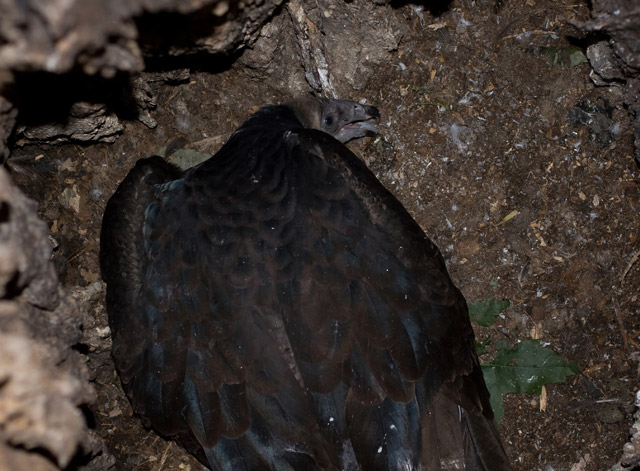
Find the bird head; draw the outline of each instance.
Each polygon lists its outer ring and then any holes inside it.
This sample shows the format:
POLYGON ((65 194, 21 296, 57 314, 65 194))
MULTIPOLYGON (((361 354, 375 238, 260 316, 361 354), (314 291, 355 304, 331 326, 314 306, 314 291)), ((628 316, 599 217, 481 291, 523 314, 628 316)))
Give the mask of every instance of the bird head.
POLYGON ((345 143, 353 139, 377 134, 376 124, 381 116, 376 107, 362 104, 354 101, 322 98, 307 96, 292 101, 289 105, 293 110, 300 122, 307 128, 316 129, 328 133, 341 142, 345 143))

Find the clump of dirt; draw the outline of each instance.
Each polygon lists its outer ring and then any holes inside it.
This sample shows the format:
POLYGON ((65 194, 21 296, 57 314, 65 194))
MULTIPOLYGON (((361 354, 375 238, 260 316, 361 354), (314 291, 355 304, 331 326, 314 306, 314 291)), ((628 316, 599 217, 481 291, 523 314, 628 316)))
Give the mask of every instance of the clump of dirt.
MULTIPOLYGON (((571 2, 513 0, 496 9, 493 2, 456 2, 438 17, 416 5, 380 6, 396 30, 382 61, 351 74, 362 82, 356 92, 348 80, 340 81, 341 73, 357 70, 340 64, 339 56, 365 61, 366 51, 356 57, 348 54, 350 44, 335 44, 329 66, 341 98, 364 99, 382 110, 381 136, 352 146, 396 195, 445 255, 453 278, 470 302, 492 297, 512 301, 497 326, 475 329, 479 338, 512 342, 535 337, 579 367, 581 372, 564 383, 546 386, 546 399, 530 395, 507 395, 500 429, 515 470, 603 470, 617 462, 634 416, 633 399, 638 380, 640 263, 639 259, 640 172, 633 159, 633 131, 618 87, 594 87, 589 77, 589 64, 571 60, 580 49, 580 33, 569 22, 589 19, 588 5, 571 2)), ((243 58, 212 73, 194 68, 176 76, 160 71, 144 75, 157 110, 149 112, 157 125, 153 130, 138 121, 124 121, 122 135, 112 144, 23 147, 14 150, 13 165, 27 173, 14 173, 15 180, 40 204, 40 212, 57 244, 53 259, 65 287, 91 287, 84 322, 86 351, 98 398, 91 411, 95 428, 107 443, 121 470, 204 469, 189 454, 143 427, 122 392, 109 355, 109 340, 98 263, 98 239, 105 202, 137 160, 174 144, 214 152, 249 114, 265 103, 285 101, 302 86, 299 78, 285 83, 281 77, 302 77, 303 71, 288 55, 275 53, 264 71, 247 68, 243 58)), ((278 29, 266 30, 252 50, 291 50, 272 40, 278 29)), ((272 20, 287 34, 286 8, 272 20)), ((361 7, 355 2, 342 6, 353 14, 361 7)))

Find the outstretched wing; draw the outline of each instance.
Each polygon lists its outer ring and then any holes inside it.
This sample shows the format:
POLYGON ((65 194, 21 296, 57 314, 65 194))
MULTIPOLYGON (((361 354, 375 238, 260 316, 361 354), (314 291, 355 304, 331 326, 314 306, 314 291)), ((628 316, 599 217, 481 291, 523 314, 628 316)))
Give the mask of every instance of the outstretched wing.
POLYGON ((440 253, 395 198, 387 192, 357 157, 335 139, 318 131, 299 129, 283 134, 238 132, 214 158, 180 176, 164 163, 144 161, 136 166, 106 209, 101 255, 103 274, 108 286, 108 305, 114 338, 114 358, 135 408, 161 432, 178 438, 185 446, 216 469, 369 469, 454 469, 491 470, 509 469, 492 421, 488 398, 474 351, 472 332, 464 299, 450 280, 440 253))

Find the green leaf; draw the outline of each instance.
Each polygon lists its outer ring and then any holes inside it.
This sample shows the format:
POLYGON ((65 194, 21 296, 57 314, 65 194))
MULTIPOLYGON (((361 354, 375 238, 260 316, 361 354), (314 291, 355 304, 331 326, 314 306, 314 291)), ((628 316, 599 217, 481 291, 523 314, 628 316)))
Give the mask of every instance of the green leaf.
POLYGON ((211 154, 204 153, 200 152, 190 149, 178 149, 169 156, 167 156, 167 160, 171 163, 179 167, 180 169, 185 170, 190 168, 198 164, 203 162, 211 157, 211 154))
POLYGON ((572 68, 583 63, 587 63, 589 61, 588 60, 584 53, 580 50, 576 48, 576 49, 571 52, 569 56, 570 60, 570 64, 572 68))
POLYGON ((589 61, 582 50, 574 46, 549 46, 539 48, 539 51, 533 51, 534 55, 538 53, 549 58, 552 65, 567 66, 575 67, 576 66, 589 61))
POLYGON ((499 301, 492 297, 488 297, 486 300, 474 303, 469 306, 469 313, 471 321, 483 326, 490 326, 496 321, 500 313, 506 309, 511 303, 507 300, 503 300, 499 301))
POLYGON ((173 150, 170 155, 166 155, 167 151, 167 147, 162 147, 155 153, 162 157, 170 163, 177 166, 182 170, 186 170, 210 158, 211 154, 199 152, 191 149, 185 149, 181 148, 173 150))
POLYGON ((485 381, 491 395, 491 403, 497 420, 501 418, 504 414, 502 395, 508 393, 515 393, 540 394, 542 386, 546 384, 564 382, 567 377, 578 373, 579 371, 575 363, 568 364, 562 357, 551 350, 543 347, 538 340, 524 340, 512 348, 503 340, 496 345, 498 353, 493 361, 482 365, 485 381))

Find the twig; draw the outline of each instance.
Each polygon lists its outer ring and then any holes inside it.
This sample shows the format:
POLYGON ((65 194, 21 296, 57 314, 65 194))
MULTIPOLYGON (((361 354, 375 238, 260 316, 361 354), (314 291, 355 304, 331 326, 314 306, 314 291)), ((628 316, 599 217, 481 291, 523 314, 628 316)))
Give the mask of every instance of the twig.
POLYGON ((616 320, 620 329, 624 347, 627 351, 629 347, 629 342, 627 336, 627 332, 623 322, 622 316, 618 308, 618 304, 617 300, 613 301, 614 306, 613 306, 616 316, 616 320))
POLYGON ((168 453, 172 445, 172 442, 169 442, 166 447, 164 452, 161 458, 159 466, 157 470, 157 471, 161 471, 167 459, 168 453))
MULTIPOLYGON (((524 33, 533 34, 541 34, 554 35, 558 35, 560 34, 556 31, 538 30, 529 30, 524 32, 524 33)), ((514 33, 506 36, 502 36, 500 40, 505 40, 515 38, 523 34, 523 32, 518 32, 520 33, 514 33)))
POLYGON ((69 263, 81 255, 87 250, 86 247, 83 247, 73 252, 67 259, 67 263, 69 263))
POLYGON ((640 250, 638 250, 632 257, 629 263, 623 273, 621 277, 621 283, 623 283, 626 276, 629 272, 634 264, 637 262, 640 257, 640 250))

